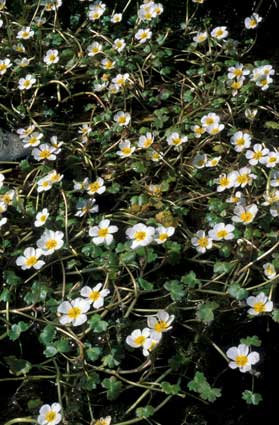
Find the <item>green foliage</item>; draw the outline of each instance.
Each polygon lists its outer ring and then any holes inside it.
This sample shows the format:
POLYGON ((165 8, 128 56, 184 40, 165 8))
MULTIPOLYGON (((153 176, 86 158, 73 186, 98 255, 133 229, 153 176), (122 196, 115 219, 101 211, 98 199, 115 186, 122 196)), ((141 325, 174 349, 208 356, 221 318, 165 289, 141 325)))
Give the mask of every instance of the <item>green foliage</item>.
POLYGON ((155 412, 154 408, 150 405, 146 405, 148 406, 137 408, 136 411, 136 416, 140 418, 147 418, 153 416, 155 412))
POLYGON ((242 399, 245 400, 248 405, 258 405, 263 399, 261 395, 262 394, 256 393, 251 392, 253 391, 245 390, 242 394, 242 399))
POLYGON ((123 386, 122 382, 118 380, 114 377, 113 376, 110 378, 106 378, 102 381, 101 386, 107 390, 106 393, 107 399, 111 401, 116 400, 119 396, 123 386))
POLYGON ((210 402, 214 402, 218 398, 221 396, 221 391, 219 388, 215 388, 211 387, 207 380, 205 376, 202 372, 196 372, 193 380, 191 381, 187 384, 188 388, 192 391, 197 392, 202 399, 210 402))
POLYGON ((211 302, 207 302, 203 304, 201 304, 198 308, 197 315, 198 319, 206 323, 209 323, 213 321, 214 319, 214 310, 216 310, 218 308, 219 304, 213 301, 211 302))
POLYGON ((255 336, 251 336, 244 338, 243 337, 240 341, 242 345, 243 344, 250 346, 260 347, 262 343, 258 336, 254 335, 255 336))

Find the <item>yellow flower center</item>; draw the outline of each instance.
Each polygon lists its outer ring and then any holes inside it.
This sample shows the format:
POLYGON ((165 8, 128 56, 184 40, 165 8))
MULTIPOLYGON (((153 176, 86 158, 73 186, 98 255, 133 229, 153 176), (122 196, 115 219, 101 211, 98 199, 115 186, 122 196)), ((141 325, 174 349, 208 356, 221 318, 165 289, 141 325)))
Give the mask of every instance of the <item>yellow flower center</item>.
POLYGON ((267 276, 268 275, 272 275, 274 272, 274 268, 272 266, 268 266, 265 271, 266 271, 267 276))
POLYGON ((101 187, 99 183, 97 182, 92 182, 94 183, 90 183, 88 187, 90 193, 91 192, 95 192, 101 187))
POLYGON ((221 177, 219 180, 219 184, 224 187, 228 186, 230 182, 230 180, 225 176, 221 177))
POLYGON ((237 178, 237 182, 240 184, 247 184, 249 180, 249 178, 247 174, 242 174, 244 175, 239 175, 237 178))
POLYGON ((100 419, 96 421, 95 424, 96 425, 108 425, 108 421, 107 423, 106 419, 100 419))
POLYGON ((267 160, 271 163, 273 163, 277 161, 277 158, 275 157, 271 157, 267 160))
POLYGON ((36 256, 32 256, 30 257, 25 261, 25 265, 29 267, 30 267, 34 266, 37 262, 37 258, 36 256))
POLYGON ((123 154, 128 155, 131 153, 132 149, 129 147, 123 147, 121 150, 123 154))
POLYGON ((42 184, 43 187, 48 187, 50 184, 50 182, 48 181, 44 181, 42 184))
POLYGON ((242 137, 236 140, 236 145, 239 146, 243 146, 245 143, 245 139, 242 137))
POLYGON ((210 117, 206 118, 205 124, 209 126, 210 125, 214 124, 214 119, 210 117))
POLYGON ((177 137, 179 138, 174 138, 172 141, 172 142, 174 145, 178 145, 181 144, 181 138, 177 137))
POLYGON ((145 31, 141 33, 140 36, 141 39, 144 39, 148 37, 148 33, 145 31))
POLYGON ((222 29, 218 29, 215 34, 218 38, 219 37, 223 35, 224 31, 222 29))
POLYGON ((253 217, 253 214, 250 212, 248 211, 244 211, 246 212, 241 213, 240 217, 241 221, 245 223, 250 223, 248 222, 252 221, 253 217))
POLYGON ((48 58, 50 62, 51 62, 55 61, 57 56, 54 54, 50 54, 48 58))
POLYGON ((168 238, 168 234, 166 233, 161 233, 158 238, 160 241, 164 241, 168 238))
POLYGON ((3 196, 2 194, 1 200, 6 204, 10 204, 12 200, 11 196, 8 194, 4 194, 3 196))
POLYGON ((121 124, 125 124, 126 122, 126 118, 123 114, 123 116, 120 116, 118 119, 118 123, 121 124))
POLYGON ((206 248, 208 245, 208 238, 206 237, 201 237, 198 241, 198 245, 203 248, 206 248))
POLYGON ((58 182, 61 176, 59 175, 61 174, 54 174, 50 176, 50 181, 53 182, 58 182))
POLYGON ((5 64, 0 64, 0 71, 3 71, 7 69, 7 65, 5 64))
POLYGON ((143 241, 146 237, 147 235, 145 231, 139 231, 135 233, 134 238, 137 241, 143 241))
POLYGON ((98 230, 98 236, 101 237, 106 237, 109 232, 108 228, 102 228, 98 230))
POLYGON ((51 410, 52 411, 47 412, 45 416, 45 420, 48 422, 49 422, 53 421, 56 417, 56 412, 55 412, 51 410))
POLYGON ((45 246, 46 250, 47 248, 48 250, 53 249, 57 247, 57 241, 54 239, 48 239, 50 240, 46 241, 45 246))
POLYGON ((263 155, 261 151, 258 151, 253 154, 253 159, 257 160, 261 159, 263 155))
POLYGON ((41 159, 45 159, 50 158, 48 157, 52 154, 51 153, 50 151, 45 149, 46 150, 42 150, 39 155, 39 156, 41 159))
POLYGON ((238 367, 245 367, 243 366, 247 365, 248 361, 248 357, 245 355, 240 355, 235 358, 235 361, 238 367))
POLYGON ((240 81, 236 81, 231 84, 231 88, 236 89, 236 90, 242 87, 242 82, 240 81))
POLYGON ((29 88, 31 84, 30 80, 25 80, 23 84, 24 89, 25 88, 29 88))
POLYGON ((40 220, 41 222, 45 222, 47 218, 46 215, 41 215, 40 220))
POLYGON ((154 327, 154 330, 158 332, 162 332, 167 329, 168 329, 169 326, 168 323, 162 320, 158 322, 157 322, 154 327))
POLYGON ((71 308, 70 308, 67 314, 71 319, 77 319, 78 317, 81 313, 81 309, 78 307, 73 307, 71 308))
POLYGON ((223 229, 221 230, 216 233, 217 237, 221 239, 221 238, 225 238, 228 234, 229 232, 225 229, 223 229))
POLYGON ((22 33, 22 38, 28 38, 29 36, 29 32, 25 31, 23 32, 22 33))
POLYGON ((256 302, 253 307, 253 309, 256 311, 254 312, 261 313, 265 311, 265 304, 262 302, 256 302))
POLYGON ((143 144, 144 147, 147 148, 153 143, 153 140, 151 138, 147 138, 147 140, 146 138, 143 144))
POLYGON ((100 292, 98 291, 91 291, 89 296, 90 300, 95 302, 96 301, 100 298, 100 292))
POLYGON ((251 27, 255 27, 257 25, 257 21, 255 19, 251 19, 250 21, 250 25, 251 27))
POLYGON ((146 339, 146 337, 142 335, 140 336, 139 336, 134 339, 134 343, 140 346, 142 346, 144 343, 146 339))
POLYGON ((30 138, 28 142, 28 144, 34 145, 34 144, 38 142, 38 141, 37 137, 34 136, 30 138))
POLYGON ((235 69, 233 72, 234 76, 238 77, 242 75, 243 72, 242 69, 235 69))

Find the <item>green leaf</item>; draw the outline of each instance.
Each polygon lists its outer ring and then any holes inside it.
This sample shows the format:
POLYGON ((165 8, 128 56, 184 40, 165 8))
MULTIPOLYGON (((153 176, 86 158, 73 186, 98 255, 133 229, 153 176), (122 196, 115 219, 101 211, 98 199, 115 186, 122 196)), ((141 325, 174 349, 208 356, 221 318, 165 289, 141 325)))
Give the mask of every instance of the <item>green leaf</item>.
POLYGON ((221 391, 219 388, 215 388, 211 387, 203 373, 198 371, 195 375, 193 380, 188 383, 187 385, 190 390, 199 393, 200 397, 204 400, 211 402, 213 402, 218 398, 221 396, 221 391))
POLYGON ((58 352, 61 353, 65 353, 70 351, 70 345, 68 339, 64 338, 61 338, 61 339, 55 342, 55 346, 58 352))
POLYGON ((251 392, 253 391, 245 390, 242 394, 242 399, 245 400, 247 404, 252 405, 258 405, 263 399, 261 395, 262 394, 256 393, 251 392))
POLYGON ((27 406, 29 410, 33 410, 36 409, 37 411, 38 407, 39 407, 43 404, 42 400, 39 398, 35 398, 37 399, 31 399, 27 402, 27 406))
POLYGON ((26 323, 22 321, 21 321, 16 324, 14 324, 12 325, 10 331, 9 329, 8 335, 10 340, 14 341, 20 337, 21 333, 27 330, 31 325, 26 323))
POLYGON ((218 308, 219 304, 213 301, 214 302, 207 302, 205 303, 200 305, 198 309, 197 314, 198 319, 206 323, 212 322, 214 319, 214 310, 218 308))
POLYGON ((81 384, 82 388, 88 391, 90 391, 96 389, 98 384, 100 383, 100 379, 99 374, 95 372, 91 372, 90 375, 86 376, 84 375, 81 379, 81 384))
POLYGON ((248 291, 244 288, 242 288, 238 283, 234 283, 229 286, 228 291, 229 295, 238 300, 242 300, 247 298, 248 294, 248 291))
POLYGON ((171 395, 175 395, 179 393, 181 389, 179 384, 170 384, 169 382, 165 381, 164 380, 161 384, 161 387, 163 391, 167 394, 171 395))
POLYGON ((47 346, 45 350, 43 352, 45 356, 45 357, 49 358, 54 357, 57 353, 58 352, 57 348, 53 345, 48 345, 50 346, 47 346))
POLYGON ((274 309, 272 313, 272 319, 277 323, 279 323, 279 309, 274 309))
POLYGON ((55 326, 51 325, 46 325, 42 331, 39 336, 39 341, 43 344, 47 346, 48 344, 52 342, 56 334, 56 331, 55 326))
POLYGON ((11 270, 5 270, 3 273, 3 279, 7 285, 12 286, 16 286, 22 282, 22 279, 18 276, 17 276, 15 272, 11 270))
POLYGON ((140 287, 144 290, 148 291, 153 289, 154 287, 153 283, 150 282, 140 277, 137 279, 140 287))
POLYGON ((253 336, 249 336, 240 340, 241 344, 244 344, 250 346, 260 347, 262 343, 262 341, 258 338, 259 337, 255 335, 253 336))
POLYGON ((97 333, 101 333, 106 331, 108 326, 108 324, 106 321, 102 320, 101 316, 98 314, 94 314, 89 320, 88 322, 91 329, 92 329, 97 333))
POLYGON ((153 416, 155 412, 154 408, 150 405, 146 405, 148 406, 137 408, 136 411, 136 416, 142 418, 147 418, 153 416))
POLYGON ((102 382, 102 387, 107 389, 107 399, 111 401, 117 399, 121 391, 122 387, 122 382, 117 380, 115 377, 111 377, 109 378, 105 378, 102 382))
POLYGON ((221 273, 228 273, 234 268, 235 264, 232 264, 228 262, 216 262, 214 265, 214 273, 218 274, 221 273))
POLYGON ((101 355, 102 353, 102 349, 99 347, 91 347, 89 344, 86 344, 87 347, 89 345, 89 348, 86 348, 86 355, 89 360, 93 362, 97 360, 101 355))
POLYGON ((190 272, 183 276, 182 275, 181 281, 190 288, 193 288, 198 287, 201 285, 201 281, 196 277, 196 273, 194 271, 190 271, 190 272))
POLYGON ((185 295, 186 293, 185 289, 184 289, 182 284, 177 280, 172 280, 170 281, 169 281, 164 284, 164 288, 168 290, 173 301, 181 301, 185 295))
POLYGON ((16 356, 11 355, 11 356, 4 357, 5 362, 8 364, 11 373, 16 375, 17 376, 21 375, 25 375, 31 370, 32 366, 32 365, 29 361, 22 359, 17 359, 16 356))

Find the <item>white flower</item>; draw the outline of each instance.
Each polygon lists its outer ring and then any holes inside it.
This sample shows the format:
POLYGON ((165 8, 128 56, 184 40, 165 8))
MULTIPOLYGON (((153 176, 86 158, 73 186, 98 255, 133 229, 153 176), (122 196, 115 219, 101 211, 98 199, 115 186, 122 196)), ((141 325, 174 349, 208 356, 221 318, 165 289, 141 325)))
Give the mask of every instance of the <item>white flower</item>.
POLYGON ((46 54, 43 59, 43 60, 47 65, 51 65, 57 63, 59 60, 59 54, 58 50, 54 49, 49 49, 46 53, 46 54))
POLYGON ((234 209, 234 214, 235 214, 232 218, 233 222, 238 222, 243 224, 246 225, 252 222, 254 219, 258 211, 258 208, 256 204, 252 204, 247 206, 237 205, 234 209))
POLYGON ((139 223, 131 227, 126 230, 126 236, 133 241, 132 242, 131 249, 135 249, 142 246, 146 246, 150 244, 153 240, 154 232, 155 234, 155 230, 152 226, 147 226, 143 223, 139 223))
POLYGON ((156 228, 156 232, 154 238, 154 239, 158 244, 162 244, 166 242, 168 238, 172 236, 174 234, 175 230, 175 228, 171 226, 170 227, 158 226, 160 227, 156 228))
POLYGON ((247 29, 255 29, 262 20, 262 16, 261 18, 257 13, 253 13, 251 17, 246 17, 244 21, 245 27, 247 29))
POLYGON ((16 59, 15 62, 19 67, 24 68, 28 66, 29 66, 30 62, 32 59, 33 58, 28 59, 30 58, 22 57, 24 58, 16 59))
POLYGON ((7 207, 8 207, 6 203, 1 200, 0 201, 0 212, 1 214, 6 211, 7 211, 7 207))
POLYGON ((110 425, 111 421, 111 416, 107 416, 104 418, 102 417, 93 422, 92 425, 110 425))
POLYGON ((89 10, 88 15, 89 20, 94 21, 95 21, 101 18, 102 15, 104 14, 106 6, 104 3, 98 2, 100 3, 94 4, 89 6, 89 10))
POLYGON ((94 56, 102 52, 103 46, 101 43, 97 42, 94 42, 87 47, 88 56, 94 56))
POLYGON ((63 175, 62 175, 55 170, 52 171, 45 177, 48 178, 51 183, 51 184, 60 182, 63 178, 63 175))
POLYGON ((7 223, 7 218, 6 217, 2 217, 0 220, 0 228, 5 224, 7 223))
POLYGON ((81 296, 86 298, 88 302, 92 303, 93 307, 93 308, 98 309, 104 306, 104 298, 110 293, 110 289, 102 289, 103 285, 102 283, 98 283, 94 288, 92 288, 88 286, 83 287, 80 292, 81 296))
POLYGON ((236 152, 241 152, 245 149, 249 148, 251 144, 251 135, 247 133, 245 133, 241 131, 238 131, 231 137, 230 142, 233 145, 236 152))
POLYGON ((34 35, 34 31, 29 28, 31 27, 23 27, 17 34, 16 38, 26 40, 32 38, 34 35))
POLYGON ((163 333, 164 333, 168 331, 173 328, 172 327, 171 325, 175 317, 174 315, 169 315, 169 313, 163 310, 160 310, 156 315, 148 316, 147 321, 148 326, 151 330, 151 336, 155 336, 155 338, 161 338, 163 333))
POLYGON ((262 88, 260 89, 263 91, 264 91, 268 89, 270 84, 273 82, 273 79, 267 76, 263 76, 259 78, 258 78, 256 82, 256 85, 262 88))
POLYGON ((118 146, 120 150, 116 152, 116 154, 123 158, 131 156, 135 150, 135 147, 131 146, 131 142, 127 139, 125 140, 120 142, 118 146))
POLYGON ((16 194, 15 190, 9 190, 5 193, 0 195, 0 202, 5 204, 7 206, 12 205, 13 202, 15 198, 16 194))
POLYGON ((263 158, 269 154, 269 149, 265 148, 264 148, 262 144, 256 144, 253 146, 253 150, 248 150, 245 155, 245 157, 249 160, 249 164, 253 165, 253 166, 258 164, 258 162, 262 163, 266 160, 263 158))
POLYGON ((50 140, 52 147, 56 148, 55 149, 55 153, 56 155, 60 153, 61 151, 61 146, 65 143, 62 141, 58 141, 57 135, 56 137, 55 135, 51 137, 50 140))
POLYGON ((131 334, 126 337, 126 343, 130 346, 134 348, 136 348, 143 347, 146 342, 148 337, 150 336, 151 332, 149 328, 145 328, 142 330, 138 329, 134 330, 131 334))
POLYGON ((233 176, 234 183, 234 187, 245 187, 246 185, 250 185, 255 178, 256 180, 256 175, 252 173, 251 174, 251 169, 248 167, 242 167, 240 170, 234 171, 231 173, 233 176))
POLYGON ((148 151, 147 156, 148 154, 148 159, 149 159, 154 162, 156 162, 160 161, 163 157, 163 153, 161 152, 155 151, 157 150, 152 149, 151 151, 148 151))
POLYGON ((271 177, 270 185, 273 187, 278 187, 279 185, 279 171, 277 170, 272 170, 271 176, 270 179, 271 177))
POLYGON ((24 136, 23 140, 24 146, 25 148, 34 147, 39 145, 43 136, 43 133, 35 132, 26 137, 24 136))
POLYGON ((234 236, 233 232, 235 228, 234 226, 230 224, 226 225, 223 223, 217 223, 213 228, 213 229, 208 232, 209 237, 216 241, 225 240, 230 240, 234 238, 234 236))
POLYGON ((213 126, 211 125, 215 125, 219 124, 220 120, 220 117, 215 113, 208 113, 208 114, 203 116, 201 119, 201 123, 203 127, 206 131, 208 129, 206 128, 213 126))
POLYGON ((227 199, 226 198, 226 202, 231 203, 240 204, 244 205, 245 203, 245 199, 243 193, 241 191, 237 191, 231 196, 227 199))
POLYGON ((52 254, 55 252, 54 251, 58 250, 63 246, 64 242, 63 240, 64 236, 63 232, 59 231, 54 231, 46 229, 43 233, 41 237, 37 242, 37 246, 42 250, 43 254, 43 255, 47 256, 52 254))
POLYGON ((237 346, 239 347, 232 347, 227 350, 226 354, 231 361, 229 363, 229 367, 233 369, 239 368, 240 372, 244 373, 250 371, 252 367, 252 365, 256 364, 260 359, 259 353, 255 352, 250 352, 249 354, 249 346, 248 346, 244 344, 241 344, 237 346))
POLYGON ((76 207, 77 207, 77 211, 74 215, 78 217, 82 217, 86 214, 91 213, 97 213, 99 210, 99 206, 96 204, 95 206, 96 200, 93 198, 89 199, 82 199, 78 201, 76 207))
POLYGON ((114 68, 115 62, 109 59, 109 58, 105 58, 101 60, 101 67, 106 70, 109 70, 114 68))
POLYGON ((228 35, 227 27, 225 26, 218 26, 220 27, 215 27, 210 33, 212 37, 218 40, 220 40, 226 38, 228 35))
POLYGON ((43 5, 44 3, 44 10, 48 12, 57 10, 58 8, 62 6, 62 0, 44 0, 43 5))
POLYGON ((118 23, 122 21, 122 13, 116 13, 112 15, 110 21, 113 23, 118 23))
POLYGON ((106 191, 106 186, 104 185, 104 181, 102 178, 98 177, 95 182, 88 183, 85 185, 85 189, 87 190, 88 195, 95 195, 96 193, 100 195, 106 191))
POLYGON ((224 128, 224 124, 213 124, 212 126, 208 126, 206 129, 206 132, 211 135, 215 135, 221 132, 224 128))
POLYGON ((196 138, 200 138, 202 134, 206 133, 205 132, 205 128, 202 127, 198 125, 195 125, 192 127, 191 128, 194 133, 194 135, 196 138))
POLYGON ((56 150, 53 146, 52 146, 48 144, 41 144, 39 147, 32 150, 32 156, 33 156, 35 160, 40 161, 45 160, 54 161, 56 158, 56 154, 55 156, 56 150))
POLYGON ((146 339, 146 340, 142 348, 143 348, 143 355, 146 357, 150 355, 150 354, 157 346, 158 345, 161 338, 161 333, 152 333, 152 335, 146 339))
POLYGON ((0 174, 0 190, 2 188, 4 180, 5 180, 5 176, 1 173, 0 174))
POLYGON ((0 60, 0 75, 4 75, 6 72, 8 68, 12 66, 12 64, 10 60, 10 59, 7 58, 7 59, 0 60))
POLYGON ((44 176, 44 177, 38 180, 37 185, 37 190, 39 193, 41 192, 50 190, 52 187, 52 183, 49 178, 49 176, 44 176))
POLYGON ((261 163, 262 163, 268 168, 272 168, 276 166, 278 164, 279 160, 279 153, 276 151, 269 151, 269 153, 262 159, 261 163))
POLYGON ((43 226, 46 222, 49 216, 49 213, 47 208, 44 208, 44 209, 36 214, 36 219, 34 223, 35 227, 39 227, 43 226))
POLYGON ((142 44, 151 39, 152 35, 152 33, 150 29, 146 28, 147 29, 140 29, 136 32, 135 37, 135 39, 139 41, 140 44, 142 44))
POLYGON ((129 113, 122 111, 120 111, 116 113, 113 118, 116 123, 120 126, 127 126, 129 123, 131 119, 131 115, 129 113))
POLYGON ((274 278, 276 275, 276 271, 274 265, 271 263, 266 263, 263 265, 264 271, 264 273, 267 278, 270 279, 274 278))
POLYGON ((235 64, 235 65, 228 68, 228 78, 231 79, 235 79, 233 78, 239 79, 244 77, 244 76, 249 74, 251 72, 247 69, 244 69, 244 65, 240 63, 235 64))
POLYGON ((258 112, 258 109, 254 108, 255 109, 246 108, 244 112, 245 116, 248 120, 253 121, 256 116, 258 112))
POLYGON ((32 86, 32 85, 36 83, 36 79, 31 76, 33 75, 29 74, 24 77, 25 78, 20 78, 18 84, 19 91, 20 90, 29 90, 32 86))
POLYGON ((71 324, 74 326, 79 326, 87 321, 87 316, 86 314, 90 308, 90 302, 84 299, 79 297, 71 301, 65 301, 61 303, 58 307, 57 312, 63 315, 59 319, 59 321, 62 325, 71 324))
POLYGON ((140 136, 138 142, 137 146, 140 148, 148 149, 146 148, 148 148, 153 144, 154 140, 154 135, 155 134, 148 132, 144 135, 140 136))
POLYGON ((215 158, 208 159, 205 165, 207 167, 214 167, 218 165, 221 159, 221 156, 217 156, 219 157, 213 157, 215 158))
POLYGON ((119 39, 119 38, 114 40, 113 47, 116 51, 120 53, 126 46, 125 40, 123 39, 119 39))
POLYGON ((204 32, 199 32, 193 37, 193 41, 197 43, 201 43, 205 41, 208 37, 208 34, 205 30, 204 32))
POLYGON ((39 425, 55 425, 59 423, 61 421, 62 417, 60 413, 61 409, 61 405, 58 403, 52 403, 51 405, 47 404, 43 405, 40 409, 39 411, 39 415, 37 419, 39 425))
POLYGON ((193 158, 192 165, 195 167, 199 169, 204 168, 206 166, 207 162, 207 155, 205 154, 201 154, 199 153, 193 158))
POLYGON ((33 267, 37 270, 41 268, 45 263, 44 261, 38 259, 40 258, 40 257, 43 253, 41 249, 35 249, 31 247, 27 247, 24 251, 23 255, 18 257, 16 261, 17 266, 19 266, 24 270, 29 269, 33 267))
POLYGON ((188 140, 187 136, 180 136, 178 132, 172 132, 167 138, 167 142, 169 146, 175 146, 177 147, 188 141, 188 140))
POLYGON ((89 228, 89 234, 92 238, 92 242, 97 245, 103 244, 108 245, 110 245, 113 241, 113 236, 112 234, 117 232, 118 231, 118 227, 113 225, 114 226, 110 226, 110 220, 106 219, 104 219, 97 225, 99 226, 94 226, 89 228))
POLYGON ((234 172, 231 172, 227 174, 223 173, 214 181, 218 184, 217 188, 217 192, 221 192, 234 186, 235 182, 235 176, 234 172))
POLYGON ((32 125, 28 126, 28 127, 24 129, 25 128, 20 128, 16 130, 17 134, 18 134, 20 139, 23 139, 29 136, 31 135, 29 134, 32 134, 35 128, 35 126, 33 125, 32 125))
POLYGON ((251 315, 258 315, 265 312, 271 312, 273 308, 273 302, 269 300, 267 296, 262 292, 255 296, 250 296, 246 299, 247 305, 251 307, 247 312, 251 315))
POLYGON ((129 73, 126 73, 122 74, 118 74, 112 79, 112 83, 120 88, 122 88, 126 86, 128 81, 129 81, 129 73))
POLYGON ((191 242, 194 247, 195 247, 197 251, 201 253, 205 253, 206 251, 207 250, 212 248, 212 238, 211 238, 208 236, 207 236, 205 231, 199 230, 199 232, 198 230, 192 239, 191 237, 191 242))

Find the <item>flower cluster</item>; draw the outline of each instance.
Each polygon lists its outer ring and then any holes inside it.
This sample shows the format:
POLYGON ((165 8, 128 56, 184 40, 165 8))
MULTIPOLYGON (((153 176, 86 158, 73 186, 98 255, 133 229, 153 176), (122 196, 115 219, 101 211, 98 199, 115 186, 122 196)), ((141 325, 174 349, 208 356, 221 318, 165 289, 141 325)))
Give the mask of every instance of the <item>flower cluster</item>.
POLYGON ((142 348, 144 356, 149 356, 152 351, 157 346, 161 339, 163 334, 171 329, 172 329, 171 323, 173 322, 175 315, 170 315, 166 311, 160 310, 156 315, 152 316, 148 316, 147 321, 148 328, 140 329, 135 329, 131 334, 126 337, 126 343, 130 346, 134 348, 142 348))

